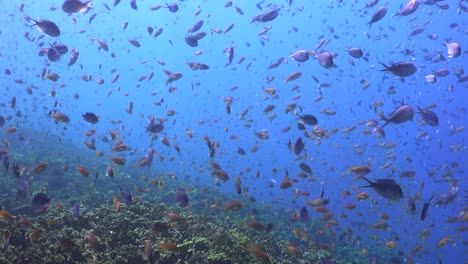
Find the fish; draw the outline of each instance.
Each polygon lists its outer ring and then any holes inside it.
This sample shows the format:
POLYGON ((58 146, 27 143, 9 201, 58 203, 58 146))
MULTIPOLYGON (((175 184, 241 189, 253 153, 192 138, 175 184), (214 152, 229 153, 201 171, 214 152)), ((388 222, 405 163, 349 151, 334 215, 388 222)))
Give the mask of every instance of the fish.
POLYGON ((416 205, 413 199, 414 198, 408 197, 407 198, 408 212, 413 215, 416 214, 416 205))
POLYGON ((185 207, 189 206, 189 199, 184 189, 180 188, 176 190, 175 194, 176 200, 179 204, 180 206, 185 207))
POLYGON ((74 203, 72 207, 71 206, 70 211, 72 218, 73 221, 78 221, 80 216, 80 205, 77 201, 76 203, 74 203))
POLYGON ((304 62, 308 60, 309 58, 309 52, 308 52, 305 50, 297 50, 289 56, 291 58, 298 62, 304 62))
POLYGON ((71 57, 69 63, 67 64, 68 68, 69 68, 76 63, 77 60, 79 55, 79 51, 76 49, 72 49, 71 52, 71 57))
POLYGON ((301 153, 304 149, 304 142, 303 142, 301 137, 299 137, 296 141, 293 146, 293 150, 295 154, 296 155, 300 155, 301 153))
POLYGON ((460 56, 461 54, 461 48, 459 43, 457 42, 455 42, 449 43, 447 40, 445 44, 444 44, 447 48, 448 57, 450 58, 454 58, 460 56))
POLYGON ((353 57, 358 59, 362 57, 363 57, 363 52, 361 48, 354 47, 352 48, 348 48, 344 51, 347 51, 349 55, 353 57))
POLYGON ((149 132, 154 133, 158 133, 163 131, 164 129, 164 124, 162 123, 155 123, 155 119, 154 116, 150 115, 148 120, 146 130, 149 132))
POLYGON ((327 51, 323 51, 316 56, 318 57, 316 57, 320 65, 325 68, 328 69, 332 67, 336 67, 336 66, 333 61, 333 56, 327 51))
POLYGON ((391 117, 384 117, 385 122, 386 121, 382 127, 382 128, 386 126, 387 124, 392 123, 399 124, 407 121, 412 120, 415 112, 413 108, 409 105, 403 104, 394 111, 390 116, 391 117))
POLYGON ((99 116, 91 112, 86 112, 82 114, 83 119, 88 122, 92 124, 95 124, 99 122, 99 116))
POLYGON ((87 8, 91 8, 87 5, 93 1, 82 2, 79 0, 66 0, 62 5, 62 9, 65 13, 70 14, 80 12, 82 9, 87 8))
POLYGON ((128 206, 132 205, 133 204, 133 200, 131 195, 130 192, 122 190, 122 189, 119 185, 120 194, 122 198, 127 205, 128 206))
POLYGON ((28 180, 25 180, 21 182, 17 190, 16 197, 15 201, 16 200, 17 201, 21 199, 25 199, 27 196, 28 192, 30 188, 30 184, 29 184, 28 180))
POLYGON ((383 197, 391 200, 396 201, 400 200, 403 196, 403 192, 400 185, 396 183, 393 179, 378 179, 377 181, 373 182, 362 176, 361 177, 361 178, 367 181, 370 185, 360 187, 372 187, 377 193, 383 197))
POLYGON ((109 165, 106 170, 105 175, 107 177, 114 177, 114 171, 112 166, 110 165, 109 165))
POLYGON ((385 65, 384 63, 380 62, 380 64, 384 66, 385 69, 381 70, 382 71, 386 71, 390 72, 395 75, 401 77, 406 77, 410 76, 416 72, 417 70, 416 66, 412 63, 407 61, 405 61, 401 62, 395 63, 389 66, 385 65))
POLYGON ((29 26, 38 26, 41 31, 48 35, 52 37, 59 37, 61 34, 61 32, 58 26, 54 22, 47 20, 43 20, 39 21, 32 19, 28 17, 28 19, 33 21, 34 23, 35 24, 29 26))
POLYGON ((295 80, 301 77, 302 76, 302 72, 299 71, 295 72, 291 74, 283 80, 285 80, 285 83, 287 83, 291 81, 295 80))
POLYGON ((425 202, 421 211, 420 220, 423 221, 424 221, 427 216, 428 210, 432 200, 434 197, 433 195, 429 200, 425 202))
POLYGON ((418 106, 419 111, 418 112, 423 118, 423 119, 428 125, 433 126, 438 126, 439 124, 439 120, 437 115, 432 111, 427 109, 423 109, 418 106))
POLYGON ((2 165, 4 169, 4 173, 2 174, 6 175, 7 171, 8 172, 10 164, 9 154, 7 153, 3 155, 2 160, 2 165))
POLYGON ((138 10, 138 6, 137 5, 136 0, 131 0, 130 5, 133 10, 138 10))
POLYGON ((273 20, 279 15, 278 8, 273 8, 260 15, 259 19, 258 17, 258 22, 268 22, 273 20))
POLYGON ((166 2, 166 6, 170 12, 174 13, 178 11, 179 10, 179 6, 175 3, 167 4, 166 2))
POLYGON ((369 25, 369 29, 371 27, 373 23, 375 23, 379 21, 383 18, 384 18, 387 12, 387 8, 385 7, 379 7, 374 13, 371 18, 371 19, 367 24, 369 25))
POLYGON ((45 209, 46 211, 51 202, 51 200, 47 195, 46 193, 40 192, 33 197, 31 204, 33 209, 35 210, 39 210, 43 211, 45 209))
POLYGON ((234 48, 231 46, 227 48, 223 51, 225 52, 227 57, 228 57, 228 61, 225 65, 225 67, 231 64, 233 60, 234 54, 234 48))
POLYGON ((403 16, 407 16, 415 12, 419 6, 420 5, 420 1, 418 0, 409 0, 406 5, 401 8, 402 9, 393 16, 397 16, 399 17, 403 16))
POLYGON ((200 20, 196 22, 192 27, 187 30, 188 33, 193 33, 199 30, 203 26, 204 22, 203 20, 200 20))

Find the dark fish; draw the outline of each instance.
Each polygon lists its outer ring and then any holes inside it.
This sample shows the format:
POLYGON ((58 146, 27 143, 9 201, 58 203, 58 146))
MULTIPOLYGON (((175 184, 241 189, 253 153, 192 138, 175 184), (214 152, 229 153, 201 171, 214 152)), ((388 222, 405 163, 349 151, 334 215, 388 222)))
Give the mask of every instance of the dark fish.
POLYGON ((333 60, 333 56, 327 51, 322 51, 322 52, 318 54, 317 59, 320 65, 325 68, 327 69, 332 67, 336 65, 334 64, 333 60))
POLYGON ((298 116, 300 121, 305 124, 312 125, 312 126, 317 125, 318 121, 314 115, 310 114, 306 114, 302 115, 298 114, 296 115, 298 116))
POLYGON ((125 203, 129 206, 132 205, 133 202, 132 197, 130 193, 130 192, 122 190, 122 189, 119 185, 120 193, 120 194, 125 203))
POLYGON ((246 153, 244 149, 240 147, 238 147, 236 152, 241 155, 245 155, 246 153))
POLYGON ((446 76, 450 74, 449 70, 444 68, 443 68, 433 71, 433 75, 440 77, 442 77, 446 76))
POLYGON ((347 48, 346 50, 350 56, 351 56, 358 59, 362 57, 363 55, 363 53, 362 49, 354 47, 355 48, 347 48))
POLYGON ((58 50, 52 47, 53 48, 49 48, 47 52, 48 59, 53 62, 54 62, 60 59, 61 54, 58 51, 58 50))
POLYGON ((382 128, 386 126, 387 124, 391 123, 395 123, 397 124, 405 122, 413 119, 414 114, 414 110, 411 106, 404 104, 403 104, 393 112, 390 116, 390 117, 383 119, 386 121, 382 128))
POLYGON ((82 2, 79 0, 67 0, 63 3, 62 8, 62 10, 66 13, 70 14, 74 13, 79 12, 86 7, 88 7, 89 9, 88 4, 92 1, 82 2))
POLYGON ((296 155, 300 155, 301 153, 304 149, 304 144, 301 137, 299 137, 296 141, 293 147, 293 150, 296 155))
POLYGON ((82 114, 82 117, 88 122, 92 124, 95 124, 99 122, 99 116, 91 112, 86 112, 82 114))
POLYGON ((43 32, 48 35, 52 37, 56 37, 60 36, 61 33, 59 28, 54 22, 47 20, 37 21, 33 19, 30 19, 36 23, 30 26, 32 26, 37 25, 40 29, 43 32))
POLYGON ((422 115, 423 119, 428 125, 433 126, 438 126, 439 124, 438 116, 432 111, 427 109, 423 109, 418 106, 419 111, 418 113, 422 115))
POLYGON ((308 212, 307 207, 306 208, 305 206, 301 208, 299 214, 299 219, 303 222, 307 223, 310 220, 308 212))
POLYGON ((146 130, 152 133, 158 133, 163 131, 164 130, 164 126, 163 123, 155 123, 155 119, 154 116, 150 116, 148 122, 148 126, 147 124, 146 130))
POLYGON ((206 32, 199 32, 197 33, 193 36, 196 40, 197 38, 197 41, 205 37, 207 34, 206 32))
POLYGON ((34 210, 38 210, 43 208, 49 205, 51 201, 45 193, 41 192, 40 192, 33 197, 32 202, 32 207, 34 210))
POLYGON ((377 9, 372 16, 370 22, 366 23, 369 25, 370 28, 373 23, 377 22, 383 18, 384 18, 387 12, 387 8, 385 7, 381 7, 377 9))
POLYGON ((131 0, 130 5, 133 10, 138 10, 138 7, 136 3, 136 0, 131 0))
POLYGON ((175 3, 167 4, 166 2, 166 5, 169 11, 174 13, 178 11, 179 9, 178 5, 175 3))
POLYGON ((300 62, 304 62, 308 60, 309 58, 309 53, 305 50, 298 50, 291 54, 292 55, 288 56, 296 61, 300 62))
POLYGON ((386 68, 382 70, 380 71, 388 71, 397 76, 404 77, 410 76, 415 73, 417 69, 413 63, 409 62, 400 62, 390 65, 392 66, 388 66, 383 63, 379 63, 381 64, 386 68))
POLYGON ((197 47, 198 45, 198 39, 195 37, 191 35, 188 35, 184 37, 185 42, 191 47, 197 47))
POLYGON ((372 0, 367 4, 366 5, 367 8, 371 8, 377 4, 379 0, 372 0))
POLYGON ((313 173, 311 168, 310 167, 310 166, 303 162, 302 162, 300 163, 299 164, 299 168, 304 172, 310 175, 314 174, 313 173))
POLYGON ((423 221, 424 221, 427 215, 430 204, 434 196, 433 196, 426 202, 425 202, 421 211, 420 220, 423 221))
POLYGON ((3 127, 4 126, 6 122, 5 118, 1 115, 0 116, 0 127, 3 127))
POLYGON ((189 204, 189 199, 184 189, 180 188, 178 189, 177 189, 175 194, 176 200, 179 204, 179 205, 183 207, 187 207, 189 204))
POLYGON ((80 216, 80 205, 77 201, 70 209, 70 211, 72 218, 73 221, 78 221, 80 216))
POLYGON ((57 44, 53 43, 55 44, 51 45, 51 48, 55 49, 60 55, 63 55, 67 53, 68 51, 68 47, 64 44, 57 44))
POLYGON ((407 202, 409 213, 414 215, 415 213, 416 215, 416 205, 414 201, 411 197, 407 197, 407 202))
POLYGON ((298 122, 297 127, 300 131, 304 131, 306 129, 305 125, 301 122, 298 122))
POLYGON ((191 28, 189 28, 187 32, 189 33, 193 33, 197 31, 203 26, 204 22, 203 20, 201 20, 197 21, 191 28))
POLYGON ((279 15, 278 8, 274 8, 269 10, 260 16, 258 21, 261 22, 268 22, 273 20, 279 15))
POLYGON ((380 195, 385 198, 396 201, 400 200, 403 196, 403 193, 401 188, 399 184, 398 184, 392 179, 379 179, 375 182, 373 182, 364 177, 360 177, 366 181, 371 185, 363 186, 360 187, 371 187, 380 195))
POLYGON ((10 164, 10 162, 8 153, 7 153, 3 155, 2 161, 2 165, 4 169, 4 175, 6 174, 9 168, 10 164))

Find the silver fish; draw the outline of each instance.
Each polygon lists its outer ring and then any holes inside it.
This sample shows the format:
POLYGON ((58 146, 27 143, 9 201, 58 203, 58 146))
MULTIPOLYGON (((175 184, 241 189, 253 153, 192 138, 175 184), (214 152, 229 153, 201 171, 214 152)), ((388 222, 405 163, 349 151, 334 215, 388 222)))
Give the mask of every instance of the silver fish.
POLYGON ((454 58, 460 56, 461 52, 461 48, 459 43, 457 42, 450 43, 447 41, 444 45, 447 47, 448 51, 447 50, 449 59, 450 58, 454 58))
POLYGON ((417 0, 409 0, 409 1, 395 16, 401 17, 402 16, 406 16, 411 14, 415 12, 419 6, 420 4, 421 3, 417 0))
POLYGON ((300 62, 304 62, 308 60, 309 58, 309 53, 305 50, 297 50, 289 56, 291 58, 295 60, 296 61, 300 62))

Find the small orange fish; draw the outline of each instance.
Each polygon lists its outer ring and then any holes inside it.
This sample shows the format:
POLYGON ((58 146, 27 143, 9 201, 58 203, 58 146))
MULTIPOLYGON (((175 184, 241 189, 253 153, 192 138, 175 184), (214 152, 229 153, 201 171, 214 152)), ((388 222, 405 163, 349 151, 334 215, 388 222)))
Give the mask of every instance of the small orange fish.
POLYGON ((40 237, 44 231, 44 229, 43 228, 39 228, 35 230, 29 234, 29 237, 28 235, 30 241, 37 241, 40 237))
POLYGON ((355 166, 351 168, 350 167, 349 171, 361 176, 363 176, 371 172, 370 168, 366 166, 355 166))
POLYGON ((7 134, 11 134, 17 131, 17 127, 10 127, 8 128, 7 128, 6 132, 7 134))
POLYGON ((397 247, 397 244, 393 241, 389 241, 387 242, 386 242, 385 246, 386 248, 390 248, 392 249, 397 247))
POLYGON ((384 220, 387 220, 391 217, 389 215, 383 212, 381 212, 380 214, 379 212, 379 217, 384 220))
POLYGON ((122 157, 110 157, 109 159, 113 162, 118 165, 124 165, 126 163, 126 159, 122 157))
POLYGON ((451 236, 448 236, 441 238, 436 245, 436 248, 440 248, 445 245, 451 240, 451 236))
POLYGON ((89 172, 88 169, 82 166, 78 165, 76 168, 81 175, 85 177, 88 177, 89 176, 89 172))
POLYGON ((12 219, 13 216, 9 211, 5 210, 0 210, 0 218, 11 219, 12 219))
POLYGON ((113 200, 115 207, 115 212, 118 213, 120 212, 121 204, 121 202, 116 198, 118 197, 114 197, 113 200))
POLYGON ((367 200, 365 199, 369 198, 369 194, 366 192, 364 191, 357 194, 357 200, 361 201, 363 200, 367 200))

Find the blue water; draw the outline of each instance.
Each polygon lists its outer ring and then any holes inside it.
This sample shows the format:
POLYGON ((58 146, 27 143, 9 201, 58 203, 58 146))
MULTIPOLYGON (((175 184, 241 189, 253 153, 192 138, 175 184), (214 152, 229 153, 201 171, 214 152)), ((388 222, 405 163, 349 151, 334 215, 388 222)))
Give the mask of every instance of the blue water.
MULTIPOLYGON (((20 136, 22 128, 33 129, 55 136, 58 141, 49 143, 71 142, 81 149, 73 168, 80 163, 78 158, 95 154, 82 144, 85 132, 94 127, 97 149, 105 152, 104 160, 113 155, 103 137, 110 138, 109 131, 117 131, 124 143, 132 147, 132 151, 121 155, 127 158, 127 168, 135 170, 134 181, 138 185, 141 172, 135 165, 151 145, 157 153, 151 169, 145 169, 145 173, 174 173, 182 184, 216 187, 215 180, 209 167, 209 151, 202 137, 207 136, 220 144, 213 159, 230 175, 230 181, 219 183, 218 190, 234 195, 234 176, 241 176, 242 184, 258 202, 294 210, 306 205, 306 201, 319 197, 321 190, 330 200, 328 207, 340 224, 332 229, 338 234, 347 226, 362 238, 362 244, 384 248, 386 242, 399 237, 395 250, 411 256, 416 263, 466 263, 466 233, 455 230, 466 226, 466 222, 447 223, 447 218, 459 215, 467 207, 466 196, 467 133, 461 128, 467 125, 466 102, 468 98, 467 85, 455 75, 453 67, 468 68, 466 46, 468 42, 466 13, 459 9, 457 1, 445 1, 450 7, 444 11, 436 5, 422 5, 410 16, 392 17, 406 1, 379 2, 375 7, 365 8, 367 1, 294 1, 289 9, 287 1, 265 1, 260 11, 253 1, 234 1, 232 7, 224 7, 225 1, 179 1, 179 12, 169 13, 163 2, 137 1, 138 11, 132 10, 127 0, 114 7, 112 1, 94 1, 88 13, 64 14, 58 1, 26 1, 23 13, 18 9, 22 1, 1 1, 0 7, 2 11, 0 33, 1 70, 10 69, 12 75, 0 74, 2 86, 0 116, 11 117, 2 129, 12 126, 18 127, 17 133, 1 135, 2 140, 13 140, 20 136), (414 195, 423 182, 425 186, 417 203, 417 215, 406 213, 406 197, 398 202, 389 201, 369 189, 370 199, 358 203, 355 187, 365 184, 348 171, 352 166, 365 165, 371 168, 370 179, 392 178, 402 186, 405 197, 414 195), (440 125, 436 127, 420 124, 421 116, 415 113, 413 120, 400 124, 390 124, 385 127, 385 139, 364 132, 368 119, 380 120, 377 110, 388 116, 403 101, 413 107, 435 105, 432 109, 438 116, 440 125), (317 128, 327 130, 326 138, 306 138, 303 131, 297 129, 297 116, 283 110, 288 103, 297 103, 302 109, 302 114, 314 114, 318 120, 317 128), (298 49, 313 51, 321 40, 328 42, 315 52, 325 50, 336 54, 334 68, 324 70, 313 57, 301 64, 287 57, 298 49), (48 66, 47 57, 39 57, 40 44, 46 47, 56 41, 80 51, 77 63, 68 68, 69 52, 48 66), (420 209, 430 197, 448 193, 452 181, 459 187, 458 197, 445 207, 431 206, 424 222, 419 221, 420 209), (388 64, 410 60, 418 71, 409 77, 400 78, 382 70, 380 62, 388 64), (47 36, 37 39, 43 33, 23 18, 54 20, 63 34, 57 38, 47 36), (190 27, 201 18, 205 22, 201 30, 207 33, 196 48, 188 47, 183 38, 190 27), (150 115, 167 119, 164 130, 154 142, 145 128, 150 115), (279 8, 279 16, 271 22, 250 24, 251 18, 273 7, 279 8), (370 226, 379 221, 379 212, 388 214, 391 231, 374 230, 370 226), (449 58, 445 45, 446 39, 460 43, 462 52, 459 57, 449 58), (299 136, 305 141, 305 150, 299 158, 288 147, 288 141, 295 142, 299 136), (71 122, 55 124, 48 114, 53 108, 69 116, 71 122), (296 176, 301 160, 313 169, 313 178, 303 179, 296 176), (369 27, 367 23, 376 9, 385 5, 388 9, 386 16, 369 27), (441 68, 449 69, 450 74, 429 84, 424 77, 441 68), (94 126, 81 119, 82 112, 93 112, 100 116, 100 122, 94 126), (351 58, 344 49, 360 47, 368 60, 351 58), (184 74, 182 78, 167 85, 163 69, 184 74), (57 82, 40 79, 43 67, 61 76, 57 82), (192 71, 186 63, 195 61, 210 65, 207 71, 192 71), (297 180, 290 189, 279 189, 287 171, 291 179, 297 180), (147 34, 147 26, 165 29, 157 39, 147 34), (232 64, 225 66, 228 60, 224 50, 231 46, 235 53, 232 64), (319 94, 318 84, 313 77, 332 86, 320 88, 324 99, 315 101, 319 94), (94 37, 108 43, 109 51, 98 50, 94 37), (354 221, 365 222, 370 228, 360 232, 352 225, 354 221), (445 236, 451 236, 451 242, 436 250, 436 243, 445 236), (232 112, 227 114, 223 100, 232 96, 232 112), (411 179, 398 176, 405 170, 414 170, 417 174, 411 179), (298 70, 303 76, 287 83, 283 80, 298 70), (235 28, 224 34, 211 33, 213 29, 225 30, 232 22, 235 28), (269 65, 282 57, 286 59, 278 68, 268 69, 269 65), (264 41, 257 35, 265 26, 271 26, 264 41), (254 135, 264 129, 269 132, 269 139, 261 139, 254 135), (294 189, 310 192, 311 196, 294 197, 294 189), (416 25, 425 29, 421 34, 409 36, 416 25), (164 136, 170 140, 172 146, 168 149, 159 140, 164 136), (423 241, 417 236, 426 229, 432 233, 423 241), (409 252, 420 243, 424 248, 414 256, 409 252), (268 86, 276 89, 276 97, 263 92, 268 86), (318 113, 324 108, 336 111, 335 116, 318 113), (348 201, 358 206, 352 211, 343 208, 348 201), (263 110, 269 104, 277 107, 265 115, 263 110), (10 101, 15 96, 17 103, 15 110, 10 107, 10 101), (142 47, 133 47, 128 40, 137 40, 142 47), (132 114, 125 113, 131 101, 134 105, 132 114), (26 32, 37 40, 29 41, 22 34, 26 32), (238 146, 247 151, 244 156, 236 152, 238 146), (162 4, 161 10, 150 11, 155 4, 162 4), (152 80, 138 80, 154 72, 152 80), (350 198, 341 197, 344 191, 352 192, 350 198), (238 14, 233 6, 240 6, 244 14, 238 14), (166 116, 169 109, 175 110, 175 116, 166 116), (84 81, 81 76, 92 76, 94 80, 84 81), (110 83, 116 74, 121 75, 115 83, 110 83), (97 17, 89 24, 89 17, 95 13, 97 17), (174 143, 181 148, 180 154, 173 148, 174 143), (49 94, 52 87, 57 91, 54 97, 49 94), (427 34, 439 34, 434 41, 427 34), (362 82, 369 82, 370 86, 364 90, 362 82), (412 51, 408 56, 401 53, 405 49, 412 51), (240 120, 243 109, 250 111, 240 120), (103 78, 104 84, 97 84, 97 78, 103 78), (16 111, 22 111, 22 117, 15 116, 16 111), (354 131, 342 132, 354 125, 354 131), (276 77, 267 84, 266 77, 276 77), (32 87, 32 96, 25 92, 32 87), (442 55, 447 61, 437 61, 442 55), (384 106, 374 106, 379 100, 384 106), (452 170, 448 178, 442 176, 452 170), (290 125, 291 131, 282 132, 290 125), (256 153, 250 150, 258 145, 256 153), (237 63, 242 56, 246 61, 237 63), (169 93, 171 86, 177 89, 169 93)), ((313 218, 321 215, 309 208, 313 218)), ((313 126, 307 126, 307 133, 312 134, 313 126)))

